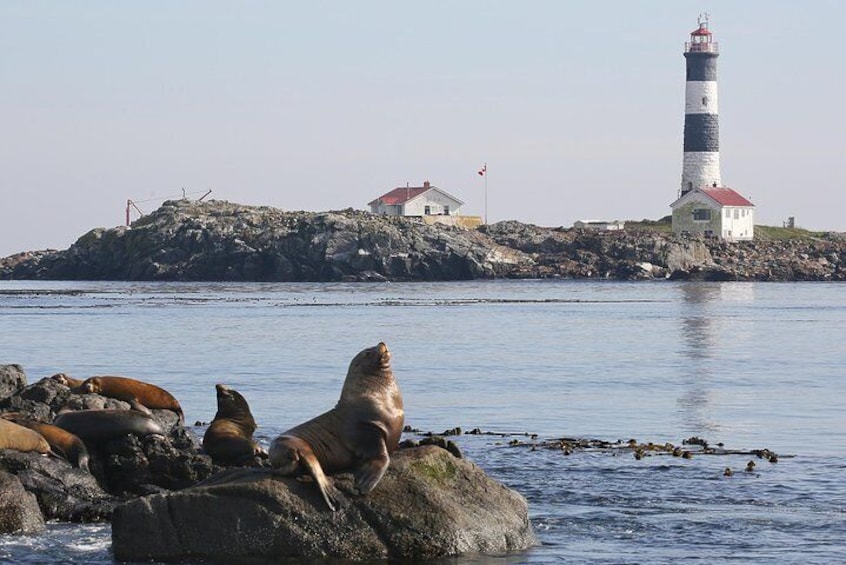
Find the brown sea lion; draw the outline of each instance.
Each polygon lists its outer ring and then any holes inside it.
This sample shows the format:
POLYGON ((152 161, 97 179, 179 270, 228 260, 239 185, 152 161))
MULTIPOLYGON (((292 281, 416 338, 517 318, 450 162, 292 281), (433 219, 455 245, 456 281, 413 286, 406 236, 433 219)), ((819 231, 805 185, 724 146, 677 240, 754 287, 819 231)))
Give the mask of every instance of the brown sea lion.
POLYGON ((152 435, 164 435, 165 433, 161 426, 150 416, 141 412, 125 410, 80 410, 61 413, 55 417, 53 424, 76 435, 87 443, 98 443, 118 438, 128 434, 143 436, 152 435))
POLYGON ((56 373, 49 378, 54 380, 72 389, 77 389, 83 384, 83 380, 73 378, 68 375, 64 373, 56 373))
POLYGON ((50 453, 50 446, 46 439, 39 433, 26 427, 5 419, 0 418, 0 449, 11 449, 23 452, 34 452, 45 454, 50 453))
POLYGON ((224 465, 238 465, 254 460, 255 456, 266 456, 266 452, 253 440, 253 434, 257 426, 247 402, 240 393, 222 384, 216 384, 217 410, 216 415, 203 436, 203 447, 206 453, 211 456, 214 463, 224 465))
POLYGON ((362 494, 368 494, 381 479, 388 467, 391 453, 397 448, 404 422, 403 401, 390 366, 390 353, 384 342, 358 353, 350 364, 338 403, 330 410, 281 434, 272 443, 269 450, 270 463, 277 473, 285 475, 296 475, 307 472, 314 478, 327 505, 334 511, 337 506, 337 491, 325 474, 348 470, 354 474, 354 487, 362 494))
POLYGON ((37 421, 26 417, 19 413, 7 413, 2 415, 3 418, 35 431, 42 435, 47 441, 53 453, 67 460, 81 469, 88 471, 89 453, 84 443, 80 438, 64 429, 54 425, 37 421))
POLYGON ((85 380, 79 388, 81 392, 98 394, 130 403, 134 409, 149 414, 149 409, 166 409, 174 411, 179 415, 179 424, 184 424, 184 415, 180 404, 169 392, 155 385, 125 377, 115 376, 95 376, 85 380))

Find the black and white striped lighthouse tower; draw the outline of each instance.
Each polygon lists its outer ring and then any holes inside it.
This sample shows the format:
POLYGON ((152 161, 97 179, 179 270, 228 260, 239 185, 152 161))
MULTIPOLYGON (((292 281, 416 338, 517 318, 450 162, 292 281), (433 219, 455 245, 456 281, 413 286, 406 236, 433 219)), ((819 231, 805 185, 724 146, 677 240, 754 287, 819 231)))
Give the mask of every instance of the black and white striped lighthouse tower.
POLYGON ((718 46, 708 28, 708 14, 698 16, 699 27, 690 34, 690 40, 685 44, 686 72, 684 137, 684 151, 681 190, 682 196, 690 190, 707 186, 721 186, 720 171, 718 112, 717 69, 718 46))

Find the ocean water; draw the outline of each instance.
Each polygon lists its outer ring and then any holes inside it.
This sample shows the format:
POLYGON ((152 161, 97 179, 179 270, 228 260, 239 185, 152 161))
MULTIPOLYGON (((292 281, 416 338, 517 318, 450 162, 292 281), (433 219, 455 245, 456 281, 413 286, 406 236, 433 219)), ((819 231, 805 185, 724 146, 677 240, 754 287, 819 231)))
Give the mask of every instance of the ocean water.
MULTIPOLYGON (((492 433, 455 437, 469 459, 526 497, 540 546, 514 555, 456 559, 454 563, 726 563, 837 563, 846 558, 846 286, 822 283, 750 283, 527 281, 385 284, 260 284, 55 282, 0 282, 0 363, 20 363, 32 382, 60 371, 82 378, 96 374, 123 374, 164 386, 181 401, 189 424, 211 421, 216 410, 214 383, 226 383, 245 395, 260 426, 256 437, 265 444, 281 431, 331 407, 336 402, 349 360, 360 350, 384 340, 392 350, 394 370, 404 396, 407 423, 418 430, 440 432, 458 426, 492 433), (729 453, 684 459, 658 453, 638 459, 624 446, 627 441, 680 444, 691 436, 722 444, 729 453), (545 448, 549 441, 564 437, 623 442, 613 447, 566 450, 545 448), (767 448, 780 455, 777 464, 758 458, 749 451, 767 448), (749 460, 757 462, 754 472, 744 471, 749 460)), ((0 561, 111 563, 109 525, 51 524, 45 536, 0 536, 0 561)))

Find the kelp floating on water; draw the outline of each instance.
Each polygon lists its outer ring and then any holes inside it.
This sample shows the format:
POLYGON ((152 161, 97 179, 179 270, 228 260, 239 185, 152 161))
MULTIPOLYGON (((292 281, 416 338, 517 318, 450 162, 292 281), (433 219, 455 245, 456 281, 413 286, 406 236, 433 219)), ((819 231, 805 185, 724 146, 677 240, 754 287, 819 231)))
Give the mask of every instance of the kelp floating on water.
MULTIPOLYGON (((580 452, 606 453, 616 456, 623 454, 631 454, 637 461, 648 457, 667 456, 689 459, 700 456, 731 456, 746 455, 771 463, 777 463, 780 458, 792 458, 794 455, 780 455, 768 448, 752 449, 740 449, 728 448, 721 442, 713 444, 704 439, 695 436, 682 440, 678 445, 671 442, 643 442, 633 438, 627 440, 619 439, 612 441, 598 439, 563 437, 548 439, 539 439, 538 434, 529 432, 508 432, 484 431, 479 428, 463 431, 461 427, 447 429, 440 433, 426 432, 407 426, 403 432, 417 434, 425 439, 418 441, 406 440, 415 443, 425 443, 434 444, 452 450, 459 450, 458 445, 445 437, 467 435, 484 435, 510 439, 504 443, 498 441, 496 445, 504 445, 514 448, 523 448, 533 452, 542 450, 561 451, 565 456, 580 452)), ((749 472, 753 471, 756 465, 755 460, 749 460, 745 470, 749 472)))

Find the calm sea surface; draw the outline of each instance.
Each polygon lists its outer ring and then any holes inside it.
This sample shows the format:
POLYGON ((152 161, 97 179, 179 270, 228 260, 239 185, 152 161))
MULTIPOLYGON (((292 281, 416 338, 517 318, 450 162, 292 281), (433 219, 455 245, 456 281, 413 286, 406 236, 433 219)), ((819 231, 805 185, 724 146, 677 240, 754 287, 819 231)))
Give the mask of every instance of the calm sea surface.
MULTIPOLYGON (((266 445, 276 434, 331 407, 336 402, 349 360, 360 350, 384 340, 392 350, 394 370, 404 396, 407 423, 421 430, 439 432, 457 426, 509 434, 536 433, 541 440, 563 437, 679 444, 693 435, 740 451, 767 448, 780 454, 776 464, 744 454, 682 458, 656 455, 637 460, 626 450, 561 451, 508 446, 510 440, 532 441, 527 436, 464 435, 456 439, 468 458, 528 499, 533 526, 542 544, 528 552, 492 559, 462 559, 456 563, 628 563, 725 562, 832 563, 846 560, 846 285, 817 283, 733 283, 490 281, 423 284, 228 284, 0 282, 0 363, 20 363, 32 382, 60 371, 82 378, 96 374, 124 374, 166 387, 181 401, 188 423, 211 421, 216 410, 214 383, 223 382, 242 392, 260 425, 257 436, 266 445), (743 471, 750 458, 758 462, 754 474, 743 471)), ((53 524, 43 536, 0 536, 0 560, 20 563, 57 562, 111 563, 109 526, 53 524)))

